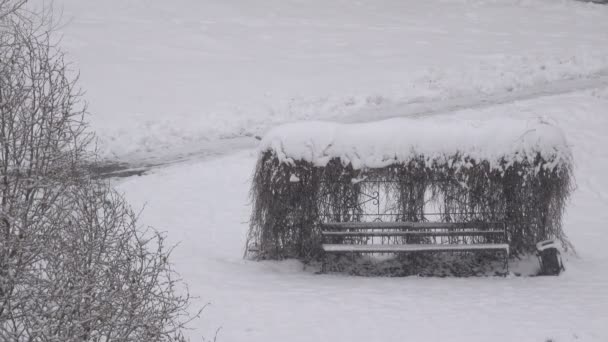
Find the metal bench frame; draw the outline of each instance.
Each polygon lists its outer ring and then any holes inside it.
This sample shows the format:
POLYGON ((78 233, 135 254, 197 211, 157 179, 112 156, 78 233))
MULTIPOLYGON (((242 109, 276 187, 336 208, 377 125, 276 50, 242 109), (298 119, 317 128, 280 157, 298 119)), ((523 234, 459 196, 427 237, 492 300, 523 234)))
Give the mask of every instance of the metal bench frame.
MULTIPOLYGON (((322 248, 326 254, 350 253, 354 255, 358 253, 395 253, 442 252, 466 252, 495 251, 504 253, 504 266, 508 274, 508 265, 509 249, 506 226, 503 222, 481 222, 459 223, 433 222, 329 222, 321 225, 323 240, 322 248), (392 240, 398 243, 366 244, 370 238, 376 238, 392 240), (418 238, 431 238, 435 243, 408 242, 407 237, 418 238), (449 238, 447 243, 436 243, 436 238, 445 238, 449 238), (474 242, 482 239, 482 243, 474 242)), ((326 258, 323 259, 322 272, 326 271, 326 258)))

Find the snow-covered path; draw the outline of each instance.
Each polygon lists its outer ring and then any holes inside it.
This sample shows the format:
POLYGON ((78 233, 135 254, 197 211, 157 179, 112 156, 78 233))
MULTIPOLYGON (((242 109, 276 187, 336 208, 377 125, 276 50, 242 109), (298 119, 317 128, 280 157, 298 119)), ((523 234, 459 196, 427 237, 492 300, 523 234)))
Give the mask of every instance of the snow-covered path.
MULTIPOLYGON (((512 104, 522 101, 580 92, 586 90, 602 89, 608 86, 608 73, 602 72, 587 77, 555 81, 541 86, 534 86, 514 91, 470 97, 465 97, 441 100, 421 100, 406 102, 386 102, 364 106, 357 111, 347 116, 328 117, 327 120, 346 123, 366 122, 398 117, 424 117, 440 115, 449 115, 455 111, 469 109, 483 109, 499 105, 512 104)), ((146 172, 154 168, 165 167, 179 163, 204 160, 230 154, 243 150, 255 148, 258 142, 256 138, 248 134, 244 136, 237 136, 197 142, 172 148, 165 148, 161 150, 139 151, 135 153, 122 155, 117 158, 106 160, 104 164, 121 163, 108 172, 105 176, 136 170, 146 172)), ((258 133, 263 134, 264 129, 258 133)))
POLYGON ((532 86, 522 89, 490 94, 484 94, 471 97, 463 97, 444 100, 385 103, 364 108, 359 111, 336 121, 349 122, 364 122, 373 121, 395 117, 422 117, 449 114, 458 110, 473 109, 481 109, 504 104, 515 103, 521 101, 578 92, 586 90, 601 89, 608 86, 608 70, 582 78, 577 78, 554 81, 546 84, 532 86))

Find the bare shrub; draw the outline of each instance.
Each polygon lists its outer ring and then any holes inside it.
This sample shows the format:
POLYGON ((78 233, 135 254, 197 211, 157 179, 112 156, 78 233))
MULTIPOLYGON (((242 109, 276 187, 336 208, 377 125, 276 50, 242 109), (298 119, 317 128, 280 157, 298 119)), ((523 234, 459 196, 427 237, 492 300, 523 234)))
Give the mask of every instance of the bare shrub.
POLYGON ((178 296, 180 281, 172 270, 168 261, 170 249, 166 248, 163 236, 153 231, 142 231, 137 225, 137 218, 125 201, 106 184, 93 181, 83 165, 88 157, 92 135, 88 133, 85 119, 86 107, 82 102, 76 78, 65 61, 62 51, 53 43, 48 17, 27 12, 20 6, 24 2, 0 0, 0 341, 162 341, 183 340, 182 329, 191 317, 187 315, 188 295, 178 296))
POLYGON ((30 273, 36 279, 26 290, 26 299, 20 309, 12 314, 23 317, 20 321, 24 332, 31 340, 84 341, 169 341, 182 339, 181 332, 189 318, 187 311, 189 298, 187 294, 180 296, 176 292, 181 285, 169 262, 170 249, 166 249, 164 236, 154 231, 142 231, 137 224, 137 218, 126 201, 108 186, 101 183, 91 183, 86 186, 71 186, 59 202, 65 212, 60 223, 61 228, 54 231, 47 241, 48 248, 42 250, 40 267, 30 273))

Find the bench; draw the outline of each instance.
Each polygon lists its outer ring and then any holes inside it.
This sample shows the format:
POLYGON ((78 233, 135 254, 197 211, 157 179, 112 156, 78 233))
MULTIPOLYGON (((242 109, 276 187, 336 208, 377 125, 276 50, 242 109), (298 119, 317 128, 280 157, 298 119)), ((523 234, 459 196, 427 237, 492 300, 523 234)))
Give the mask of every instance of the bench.
MULTIPOLYGON (((327 254, 350 253, 393 253, 446 252, 468 252, 491 251, 503 253, 505 267, 508 273, 508 262, 509 248, 505 223, 474 222, 466 223, 427 222, 329 222, 321 225, 323 238, 322 249, 327 254)), ((325 272, 326 262, 324 260, 321 272, 325 272)))

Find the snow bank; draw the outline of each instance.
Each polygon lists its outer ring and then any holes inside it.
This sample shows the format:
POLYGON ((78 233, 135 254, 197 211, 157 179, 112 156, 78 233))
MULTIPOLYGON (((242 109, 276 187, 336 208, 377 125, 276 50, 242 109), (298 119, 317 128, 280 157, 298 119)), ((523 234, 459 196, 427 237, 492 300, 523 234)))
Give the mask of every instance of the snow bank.
POLYGON ((533 160, 540 155, 546 162, 543 167, 552 169, 557 165, 570 165, 571 153, 564 134, 559 128, 545 120, 539 119, 531 121, 508 119, 499 119, 480 121, 453 121, 430 119, 409 119, 399 118, 370 123, 344 124, 325 122, 300 122, 283 125, 270 130, 262 140, 260 146, 260 152, 272 151, 282 163, 292 163, 297 160, 307 161, 317 166, 325 166, 332 158, 339 158, 344 165, 351 164, 354 169, 381 168, 393 164, 407 163, 415 158, 423 157, 428 161, 443 161, 449 163, 454 156, 459 156, 462 164, 468 159, 489 161, 492 168, 499 168, 504 160, 508 164, 525 160, 533 160))

